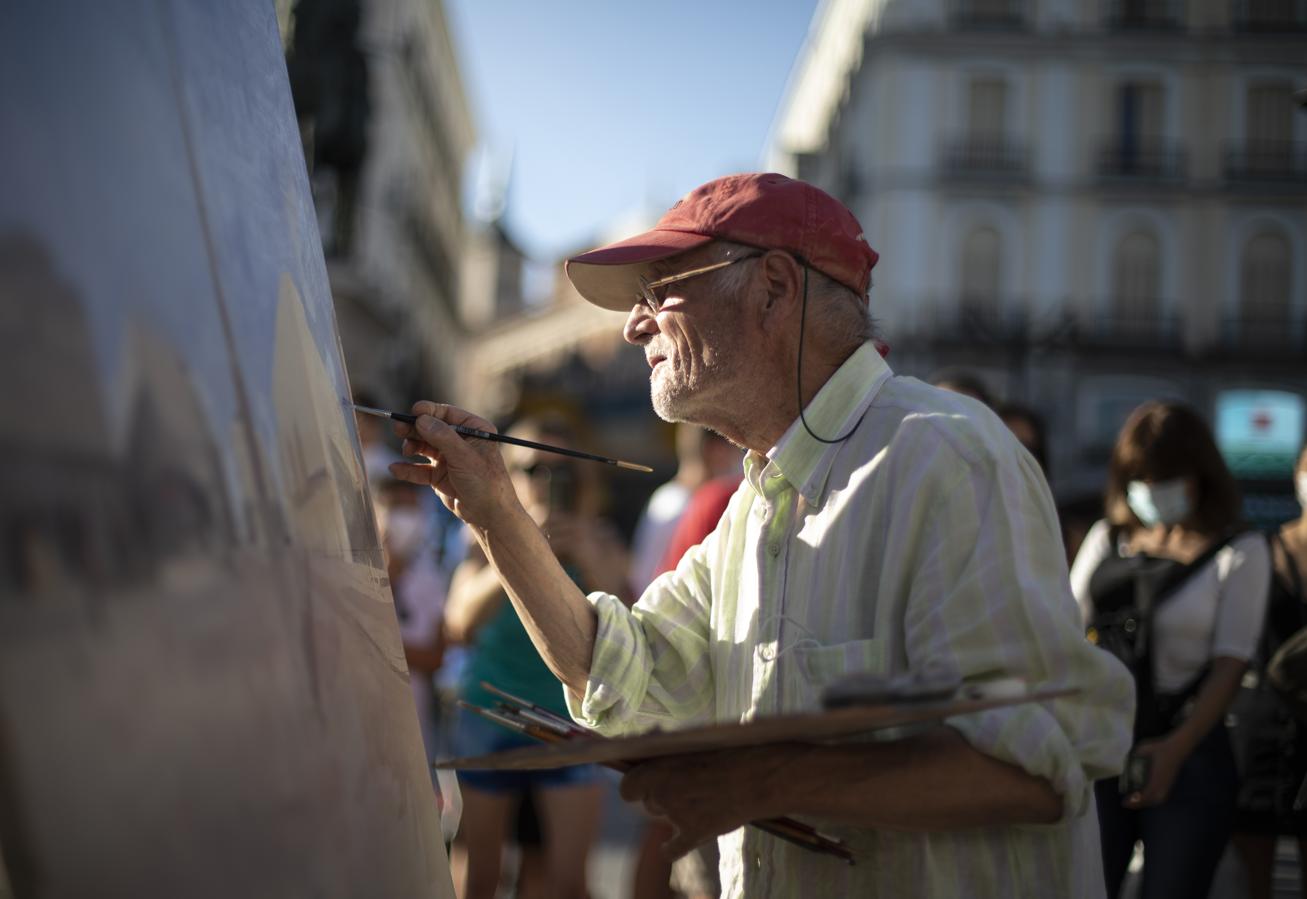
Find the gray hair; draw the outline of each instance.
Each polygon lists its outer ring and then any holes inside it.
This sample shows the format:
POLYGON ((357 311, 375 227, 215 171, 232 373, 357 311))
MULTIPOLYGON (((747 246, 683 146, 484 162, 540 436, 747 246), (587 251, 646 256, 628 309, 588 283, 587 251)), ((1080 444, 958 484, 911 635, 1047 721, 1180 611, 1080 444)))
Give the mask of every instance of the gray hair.
MULTIPOLYGON (((807 327, 819 335, 845 337, 852 345, 859 345, 881 337, 880 328, 870 312, 868 295, 860 296, 854 291, 808 265, 808 290, 807 327)), ((741 296, 752 273, 747 265, 731 265, 710 274, 716 292, 733 300, 741 296)), ((757 252, 755 247, 719 240, 716 245, 724 249, 730 258, 757 252)))

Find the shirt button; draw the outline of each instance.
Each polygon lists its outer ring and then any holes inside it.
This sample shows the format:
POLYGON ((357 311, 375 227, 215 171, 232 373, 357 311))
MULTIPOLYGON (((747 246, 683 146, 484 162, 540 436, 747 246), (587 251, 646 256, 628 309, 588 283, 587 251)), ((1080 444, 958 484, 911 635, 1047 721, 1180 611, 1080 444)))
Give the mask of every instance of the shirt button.
POLYGON ((773 556, 778 556, 781 548, 779 542, 773 542, 768 544, 768 552, 773 556))
POLYGON ((760 853, 754 853, 753 861, 755 870, 761 870, 762 865, 762 861, 760 853))

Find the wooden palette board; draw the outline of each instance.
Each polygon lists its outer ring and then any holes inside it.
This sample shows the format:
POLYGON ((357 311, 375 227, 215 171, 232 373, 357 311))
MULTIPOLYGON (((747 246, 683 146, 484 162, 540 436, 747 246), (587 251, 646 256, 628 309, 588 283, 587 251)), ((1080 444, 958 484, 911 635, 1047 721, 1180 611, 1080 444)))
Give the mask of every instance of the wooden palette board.
POLYGON ((468 770, 536 770, 590 763, 631 762, 666 756, 786 742, 819 743, 895 728, 934 722, 957 716, 1019 704, 1048 701, 1077 693, 1074 688, 1036 690, 1005 697, 955 699, 923 702, 895 702, 856 706, 818 712, 763 717, 742 723, 720 723, 669 731, 655 731, 618 738, 580 737, 565 742, 523 747, 480 756, 449 759, 438 762, 436 768, 468 770))

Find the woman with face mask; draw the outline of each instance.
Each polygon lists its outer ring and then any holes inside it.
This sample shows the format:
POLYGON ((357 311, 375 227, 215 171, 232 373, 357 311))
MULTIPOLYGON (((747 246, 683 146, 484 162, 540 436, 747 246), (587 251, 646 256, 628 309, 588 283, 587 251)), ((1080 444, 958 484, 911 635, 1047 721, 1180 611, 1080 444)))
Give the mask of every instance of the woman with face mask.
POLYGON ((1081 606, 1089 638, 1130 666, 1136 681, 1135 743, 1121 779, 1097 782, 1096 795, 1108 896, 1117 896, 1138 840, 1146 847, 1141 897, 1205 897, 1232 829, 1239 778, 1224 718, 1257 647, 1265 608, 1271 563, 1264 537, 1241 526, 1240 495, 1206 424, 1193 410, 1174 403, 1148 403, 1133 412, 1116 441, 1109 467, 1105 518, 1090 529, 1071 569, 1072 588, 1081 606))
MULTIPOLYGON (((1266 677, 1265 666, 1284 642, 1307 625, 1307 446, 1300 451, 1293 474, 1295 491, 1302 513, 1270 534, 1272 574, 1265 624, 1258 653, 1259 677, 1257 686, 1244 690, 1236 706, 1240 742, 1245 759, 1234 841, 1248 875, 1249 899, 1270 899, 1276 838, 1289 835, 1298 841, 1300 868, 1307 857, 1307 810, 1294 810, 1294 803, 1307 776, 1307 726, 1281 701, 1266 677)), ((1302 895, 1307 896, 1307 877, 1302 877, 1302 895)))

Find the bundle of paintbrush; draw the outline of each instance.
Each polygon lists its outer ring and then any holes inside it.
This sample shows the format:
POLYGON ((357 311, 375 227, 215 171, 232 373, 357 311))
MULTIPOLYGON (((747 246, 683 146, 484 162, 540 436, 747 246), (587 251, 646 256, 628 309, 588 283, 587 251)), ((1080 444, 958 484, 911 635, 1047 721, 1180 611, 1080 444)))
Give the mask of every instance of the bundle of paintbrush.
MULTIPOLYGON (((482 682, 483 687, 503 700, 495 709, 486 709, 460 700, 460 706, 512 730, 526 735, 545 743, 555 743, 577 739, 600 739, 599 735, 547 709, 503 691, 488 683, 482 682)), ((822 834, 806 824, 787 817, 780 817, 751 822, 751 826, 806 849, 836 856, 850 864, 854 864, 852 853, 842 841, 822 834)), ((626 771, 632 766, 629 762, 611 762, 604 765, 618 771, 626 771)))

